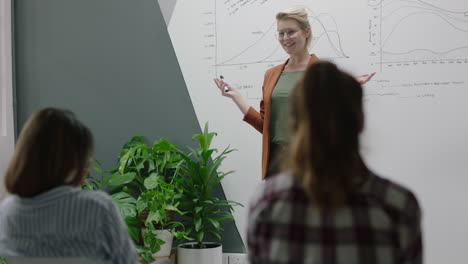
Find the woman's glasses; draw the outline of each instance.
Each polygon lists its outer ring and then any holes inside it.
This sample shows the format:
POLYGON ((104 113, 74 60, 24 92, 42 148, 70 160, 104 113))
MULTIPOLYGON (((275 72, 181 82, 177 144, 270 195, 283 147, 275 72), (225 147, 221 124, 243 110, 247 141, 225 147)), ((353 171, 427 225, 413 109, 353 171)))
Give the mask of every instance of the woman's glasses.
POLYGON ((296 37, 299 30, 287 30, 285 31, 278 31, 277 30, 276 35, 279 40, 283 40, 286 36, 289 38, 294 38, 296 37))

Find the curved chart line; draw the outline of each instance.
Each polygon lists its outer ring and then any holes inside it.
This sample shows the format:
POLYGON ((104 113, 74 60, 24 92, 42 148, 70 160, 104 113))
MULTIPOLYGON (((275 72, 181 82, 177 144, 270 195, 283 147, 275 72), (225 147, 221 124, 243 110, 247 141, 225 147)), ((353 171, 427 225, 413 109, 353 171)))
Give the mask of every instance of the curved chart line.
POLYGON ((464 12, 458 11, 454 11, 446 9, 441 8, 437 6, 426 2, 421 0, 416 0, 416 2, 419 2, 425 5, 427 5, 442 11, 452 13, 466 13, 464 12))
POLYGON ((390 5, 394 4, 398 2, 403 2, 414 3, 429 6, 435 9, 445 12, 457 14, 463 14, 467 12, 468 11, 454 11, 442 8, 432 4, 426 2, 421 0, 417 0, 413 1, 409 0, 403 0, 391 1, 387 4, 382 4, 384 0, 380 0, 374 4, 368 4, 369 6, 374 7, 386 7, 390 5))
MULTIPOLYGON (((263 58, 257 61, 251 62, 254 63, 261 63, 266 61, 272 57, 280 48, 282 46, 278 45, 277 46, 272 53, 263 58)), ((318 37, 316 39, 313 45, 311 45, 311 49, 315 49, 314 48, 320 40, 321 39, 326 35, 327 35, 327 33, 323 33, 318 37)), ((333 50, 338 54, 339 54, 339 51, 335 49, 337 48, 333 46, 332 45, 333 50)), ((337 35, 339 37, 338 32, 334 31, 332 31, 328 33, 333 33, 337 35)), ((284 56, 281 60, 285 60, 287 57, 288 56, 284 56)), ((349 57, 343 54, 342 56, 347 58, 349 57)), ((222 63, 224 64, 219 64, 222 65, 227 63, 222 63)), ((275 61, 277 61, 276 59, 275 61)), ((327 37, 328 39, 328 36, 327 37)))
POLYGON ((412 53, 421 51, 428 52, 438 55, 442 55, 446 54, 459 50, 468 49, 468 46, 464 47, 460 47, 453 49, 447 51, 439 52, 429 49, 415 49, 407 52, 397 53, 392 52, 384 51, 382 53, 390 55, 406 55, 412 53))
MULTIPOLYGON (((317 38, 316 39, 311 47, 312 50, 316 45, 317 47, 317 43, 319 43, 320 39, 322 39, 325 35, 330 42, 330 35, 332 35, 327 33, 331 33, 337 34, 336 35, 338 39, 339 37, 339 36, 338 32, 334 31, 329 31, 331 32, 325 33, 323 33, 317 38)), ((348 58, 348 56, 341 51, 337 49, 333 44, 332 46, 331 46, 334 52, 343 57, 348 58)))
POLYGON ((325 30, 324 35, 325 33, 327 38, 329 42, 329 43, 333 43, 330 37, 330 34, 328 33, 336 33, 338 37, 338 43, 339 47, 338 49, 335 45, 331 45, 331 46, 337 54, 346 58, 348 58, 349 57, 345 54, 344 54, 341 42, 341 38, 337 31, 330 32, 326 31, 325 26, 320 22, 319 22, 324 30, 325 30))
MULTIPOLYGON (((433 9, 420 7, 418 6, 403 6, 395 9, 390 13, 388 15, 382 16, 382 20, 384 20, 391 16, 395 13, 402 9, 411 8, 413 8, 423 10, 434 11, 433 9)), ((466 19, 462 19, 458 17, 453 16, 448 14, 442 14, 454 20, 456 20, 462 23, 468 23, 468 16, 466 19)))
MULTIPOLYGON (((350 57, 346 55, 343 50, 341 38, 337 29, 338 27, 336 22, 334 18, 330 14, 322 13, 317 16, 312 16, 313 20, 312 24, 316 22, 319 23, 324 32, 321 36, 325 34, 334 52, 339 56, 346 58, 350 57), (329 16, 336 29, 337 30, 329 31, 320 18, 322 16, 329 16), (334 42, 331 38, 330 34, 336 34, 337 38, 337 45, 334 45, 334 42)), ((273 27, 277 22, 273 22, 265 33, 261 34, 263 35, 253 43, 237 54, 226 60, 216 65, 225 65, 234 60, 238 58, 256 46, 265 36, 269 35, 268 32, 271 32, 273 27)), ((278 46, 272 53, 268 55, 263 59, 256 62, 260 63, 272 57, 276 53, 280 46, 278 46)), ((312 13, 310 9, 306 8, 312 13)))
POLYGON ((280 46, 281 45, 278 45, 271 54, 270 54, 266 57, 264 58, 257 62, 267 61, 266 60, 270 58, 279 50, 280 46))
POLYGON ((275 22, 273 22, 266 32, 262 34, 262 36, 252 44, 246 48, 238 54, 227 60, 219 64, 225 64, 239 57, 245 53, 251 48, 258 44, 267 34, 272 29, 275 24, 275 22))
MULTIPOLYGON (((316 21, 321 24, 322 28, 323 28, 324 32, 336 32, 338 41, 339 49, 337 50, 335 46, 336 45, 332 45, 333 48, 337 54, 344 57, 345 58, 349 58, 349 56, 348 56, 344 53, 342 45, 341 38, 338 31, 338 26, 333 16, 327 13, 321 13, 317 15, 315 15, 315 19, 316 18, 312 23, 312 25, 316 21), (322 16, 328 16, 332 21, 335 26, 336 31, 328 31, 323 24, 319 18, 322 16)), ((309 8, 308 7, 304 7, 310 15, 315 13, 309 8)), ((328 34, 327 35, 328 39, 330 43, 333 43, 328 34)))
POLYGON ((382 44, 382 47, 384 47, 389 39, 402 22, 410 17, 420 14, 432 14, 439 17, 443 20, 445 21, 454 28, 460 31, 467 32, 468 32, 468 29, 465 30, 465 29, 458 28, 458 27, 454 25, 449 21, 445 18, 436 13, 430 12, 416 12, 411 14, 410 14, 401 19, 393 28, 390 34, 387 36, 382 44))

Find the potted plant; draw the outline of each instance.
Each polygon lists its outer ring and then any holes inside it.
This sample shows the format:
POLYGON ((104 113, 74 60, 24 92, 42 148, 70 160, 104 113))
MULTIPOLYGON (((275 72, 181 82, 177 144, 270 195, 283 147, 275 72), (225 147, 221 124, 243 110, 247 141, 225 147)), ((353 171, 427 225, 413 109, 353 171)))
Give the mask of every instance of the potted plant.
POLYGON ((187 154, 182 152, 178 152, 185 162, 180 166, 180 172, 174 180, 178 183, 178 187, 182 191, 181 204, 182 210, 186 212, 183 221, 188 236, 194 238, 195 242, 180 244, 177 249, 177 258, 179 264, 222 264, 222 244, 204 241, 208 237, 220 240, 220 233, 223 229, 222 222, 233 218, 231 213, 235 205, 242 205, 236 202, 212 197, 213 188, 220 183, 222 179, 234 171, 224 172, 217 171, 228 153, 233 151, 228 147, 215 157, 212 157, 218 150, 211 148, 211 143, 216 133, 208 131, 208 125, 206 123, 202 134, 197 134, 192 137, 198 141, 198 147, 194 149, 189 147, 191 153, 187 154))
POLYGON ((125 143, 119 157, 118 167, 110 171, 111 175, 105 178, 104 184, 115 187, 111 196, 120 209, 121 213, 125 220, 130 233, 136 244, 142 258, 151 262, 156 257, 170 256, 174 235, 179 239, 184 237, 183 224, 173 220, 172 213, 184 214, 178 208, 181 195, 175 188, 173 181, 174 177, 178 172, 183 161, 176 145, 165 139, 155 140, 152 146, 148 146, 144 141, 143 137, 133 137, 129 142, 125 143), (178 227, 182 227, 182 231, 176 231, 178 227))

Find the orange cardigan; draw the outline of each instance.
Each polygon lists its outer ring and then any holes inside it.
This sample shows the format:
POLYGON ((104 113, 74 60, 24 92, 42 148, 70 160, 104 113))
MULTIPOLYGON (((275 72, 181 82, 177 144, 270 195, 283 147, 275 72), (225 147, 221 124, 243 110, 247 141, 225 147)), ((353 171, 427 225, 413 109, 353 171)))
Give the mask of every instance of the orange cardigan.
MULTIPOLYGON (((280 65, 274 67, 267 70, 264 77, 263 88, 262 86, 263 97, 260 103, 260 112, 256 111, 253 107, 250 107, 244 117, 243 120, 251 125, 262 134, 262 179, 265 179, 266 175, 269 155, 270 139, 269 131, 270 123, 272 98, 272 93, 275 86, 288 61, 280 65)), ((319 61, 317 56, 313 54, 310 55, 309 65, 319 61)))

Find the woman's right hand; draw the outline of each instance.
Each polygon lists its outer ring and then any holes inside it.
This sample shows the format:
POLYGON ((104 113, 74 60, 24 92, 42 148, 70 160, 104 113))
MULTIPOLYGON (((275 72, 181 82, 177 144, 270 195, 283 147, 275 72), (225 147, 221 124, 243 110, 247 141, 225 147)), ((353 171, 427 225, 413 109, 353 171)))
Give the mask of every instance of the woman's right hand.
POLYGON ((233 86, 223 80, 218 78, 215 78, 213 79, 216 85, 219 89, 220 90, 222 95, 229 98, 233 99, 239 95, 240 95, 239 91, 233 86), (227 87, 228 88, 226 92, 225 87, 227 87))
POLYGON ((241 94, 238 89, 225 82, 224 80, 217 78, 213 78, 214 82, 221 92, 222 95, 224 96, 232 99, 244 115, 246 114, 250 107, 250 105, 246 100, 241 94), (225 90, 225 88, 226 87, 229 89, 225 90))

